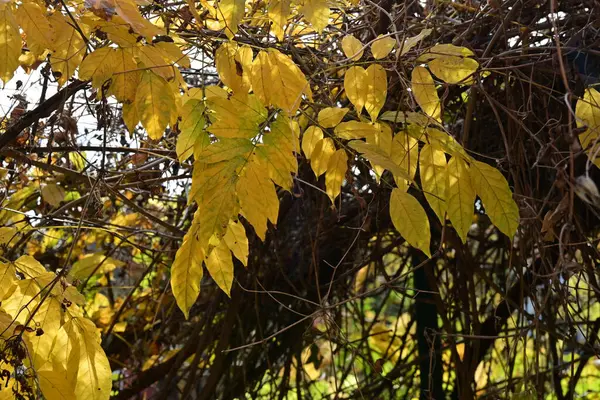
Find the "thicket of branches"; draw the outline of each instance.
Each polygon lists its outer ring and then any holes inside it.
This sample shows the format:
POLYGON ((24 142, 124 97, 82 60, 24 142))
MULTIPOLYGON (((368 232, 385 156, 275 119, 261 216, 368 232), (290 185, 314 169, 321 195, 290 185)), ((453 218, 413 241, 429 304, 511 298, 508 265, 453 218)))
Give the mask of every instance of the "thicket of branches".
MULTIPOLYGON (((159 144, 143 143, 125 131, 118 105, 95 99, 85 82, 75 81, 20 115, 6 116, 7 127, 0 138, 3 167, 9 169, 1 189, 6 193, 26 183, 19 172, 29 165, 57 175, 83 195, 50 213, 36 205, 31 222, 37 228, 4 252, 8 260, 30 250, 46 265, 58 270, 69 259, 71 248, 94 250, 98 242, 106 254, 128 263, 117 274, 85 286, 88 294, 98 290, 110 299, 110 316, 94 315, 94 320, 106 329, 102 345, 119 376, 114 398, 126 399, 143 394, 155 399, 314 398, 510 398, 516 395, 568 400, 595 390, 590 379, 600 323, 597 272, 597 211, 574 195, 575 177, 596 174, 579 143, 574 108, 586 87, 600 80, 598 1, 517 0, 476 2, 366 0, 336 15, 337 21, 307 47, 305 38, 291 36, 282 42, 267 41, 264 27, 242 26, 235 39, 256 49, 272 47, 291 57, 313 84, 313 102, 300 110, 311 119, 311 110, 349 101, 341 96, 342 79, 339 74, 346 58, 336 45, 340 37, 350 33, 366 44, 382 33, 402 39, 432 28, 432 33, 402 58, 380 62, 388 72, 388 96, 383 111, 411 111, 417 108, 411 96, 409 73, 422 49, 441 42, 471 48, 482 68, 472 85, 444 85, 439 92, 444 105, 444 127, 474 158, 500 168, 509 182, 522 217, 514 242, 495 229, 480 206, 465 246, 451 228, 440 226, 418 189, 410 189, 432 216, 432 259, 406 245, 394 230, 388 212, 391 186, 378 182, 367 166, 357 162, 334 209, 306 160, 298 156, 300 166, 292 192, 280 191, 281 206, 277 227, 270 226, 265 242, 251 236, 248 267, 237 265, 230 299, 211 280, 203 280, 201 295, 186 321, 169 294, 168 269, 193 216, 184 191, 190 180, 190 164, 175 161, 175 129, 159 144), (79 225, 102 228, 120 225, 119 233, 57 233, 62 227, 79 225), (92 134, 72 126, 78 118, 89 113, 97 119, 99 130, 92 134), (91 164, 75 173, 69 154, 86 151, 91 164), (118 210, 142 214, 144 222, 115 221, 118 210), (136 256, 120 255, 124 245, 136 248, 136 256), (127 321, 126 329, 117 331, 119 321, 127 321), (36 140, 42 130, 48 140, 36 140)), ((183 22, 168 27, 188 42, 196 67, 181 71, 189 85, 199 87, 219 83, 211 58, 225 38, 224 34, 191 26, 189 10, 177 3, 154 2, 183 22)), ((41 68, 43 91, 53 80, 48 68, 41 68)))

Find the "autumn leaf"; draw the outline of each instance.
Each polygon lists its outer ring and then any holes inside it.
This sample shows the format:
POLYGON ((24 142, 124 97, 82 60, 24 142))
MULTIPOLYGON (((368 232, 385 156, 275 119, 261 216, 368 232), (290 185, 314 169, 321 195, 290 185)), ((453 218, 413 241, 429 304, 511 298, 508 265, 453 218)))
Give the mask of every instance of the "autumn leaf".
POLYGON ((505 178, 498 170, 484 163, 477 161, 473 161, 470 166, 469 170, 472 184, 476 193, 481 199, 486 212, 492 222, 497 228, 511 239, 515 234, 519 224, 519 209, 512 197, 512 193, 505 178))
POLYGON ((230 39, 237 33, 239 25, 244 15, 245 4, 244 0, 221 0, 218 4, 218 16, 223 22, 225 26, 225 32, 226 36, 230 39))
POLYGON ((233 281, 233 267, 232 254, 225 241, 221 240, 218 246, 214 247, 205 261, 206 266, 211 276, 216 283, 228 296, 230 296, 231 288, 233 281))
POLYGON ((367 68, 365 81, 366 85, 366 95, 365 108, 369 114, 372 121, 376 121, 379 114, 385 103, 387 92, 387 78, 385 70, 378 64, 372 64, 367 68))
POLYGON ((417 102, 425 114, 426 114, 438 121, 441 121, 441 103, 439 98, 431 75, 428 70, 420 66, 416 66, 412 73, 411 85, 413 94, 417 102))
POLYGON ((335 128, 334 132, 338 138, 347 140, 367 138, 374 138, 378 133, 378 129, 373 125, 365 122, 353 121, 348 121, 340 124, 335 128))
POLYGON ((325 29, 329 22, 330 14, 330 9, 327 3, 327 0, 305 0, 303 5, 300 9, 299 12, 303 14, 305 19, 309 22, 318 33, 321 33, 325 29))
POLYGON ((16 20, 10 4, 2 3, 0 6, 0 79, 6 84, 13 76, 14 72, 19 65, 19 57, 21 53, 21 38, 16 20))
POLYGON ((600 92, 593 88, 589 88, 585 90, 583 98, 579 99, 576 104, 575 115, 578 128, 586 128, 584 132, 580 133, 578 137, 581 145, 588 157, 596 166, 600 166, 600 151, 598 151, 598 139, 600 136, 600 92))
POLYGON ((330 156, 325 177, 326 191, 332 202, 335 202, 335 198, 341 193, 341 186, 346 175, 348 158, 344 149, 339 149, 330 156))
POLYGON ((421 183, 424 194, 429 204, 442 224, 444 224, 447 207, 446 202, 446 196, 447 180, 446 173, 447 165, 445 153, 431 144, 425 144, 421 150, 419 158, 419 164, 421 183))
POLYGON ((160 139, 171 120, 171 112, 177 112, 175 103, 175 99, 169 86, 164 79, 150 71, 144 71, 138 87, 136 87, 135 103, 137 108, 137 113, 150 138, 156 140, 160 139))
POLYGON ((447 213, 448 217, 463 243, 466 243, 468 233, 472 224, 472 220, 474 211, 474 203, 476 195, 472 185, 468 167, 466 163, 459 157, 452 157, 448 163, 447 168, 447 178, 446 195, 447 213))
POLYGON ((171 267, 171 275, 170 284, 177 304, 184 314, 187 320, 189 317, 189 310, 195 302, 200 292, 200 284, 203 274, 202 264, 204 260, 205 249, 200 245, 198 235, 198 211, 188 232, 185 236, 182 245, 177 251, 175 258, 171 267))
POLYGON ((317 178, 327 171, 328 166, 330 158, 336 151, 334 141, 330 138, 325 138, 320 140, 316 143, 311 155, 311 166, 317 178))
POLYGON ((346 57, 354 61, 358 61, 362 56, 364 52, 363 45, 357 38, 352 35, 346 35, 341 42, 341 46, 344 53, 346 57))
POLYGON ((379 35, 377 39, 371 44, 371 51, 374 58, 378 60, 386 57, 393 49, 396 44, 396 40, 389 36, 385 36, 379 35))
POLYGON ((340 123, 349 110, 348 108, 328 107, 319 111, 318 118, 319 125, 324 128, 333 128, 340 123))
POLYGON ((47 17, 44 9, 34 2, 24 2, 17 8, 16 16, 17 21, 26 34, 27 47, 35 54, 39 55, 43 54, 45 50, 50 48, 55 38, 55 32, 53 27, 47 17))
POLYGON ((390 216, 395 228, 410 245, 420 250, 428 256, 431 257, 430 248, 430 227, 426 212, 415 198, 409 194, 399 189, 393 189, 390 199, 390 216))
POLYGON ((356 108, 358 114, 360 114, 367 101, 368 93, 368 86, 367 82, 368 76, 366 70, 358 66, 353 66, 347 70, 344 76, 344 88, 348 98, 356 108))
POLYGON ((317 143, 323 138, 323 132, 320 127, 315 126, 311 126, 306 129, 303 135, 302 144, 302 149, 307 159, 310 159, 315 148, 317 143))

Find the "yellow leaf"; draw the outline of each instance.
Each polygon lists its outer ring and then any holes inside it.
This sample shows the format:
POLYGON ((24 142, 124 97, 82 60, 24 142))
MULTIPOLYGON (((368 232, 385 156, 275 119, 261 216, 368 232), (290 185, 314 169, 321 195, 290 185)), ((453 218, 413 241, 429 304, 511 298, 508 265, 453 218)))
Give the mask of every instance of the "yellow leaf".
POLYGON ((179 161, 183 162, 193 154, 197 157, 210 143, 210 139, 207 132, 205 131, 206 121, 204 114, 205 107, 202 101, 193 99, 186 102, 182 110, 182 117, 179 127, 180 133, 177 139, 176 150, 179 161))
POLYGON ((33 2, 24 2, 18 7, 16 14, 17 21, 25 33, 28 48, 34 53, 38 55, 43 54, 45 50, 50 48, 54 38, 54 30, 45 14, 45 10, 37 4, 33 2))
POLYGON ((249 248, 248 241, 244 227, 242 223, 231 220, 229 224, 227 231, 223 238, 227 246, 232 252, 235 257, 246 267, 248 263, 249 248))
POLYGON ((109 362, 100 344, 100 339, 95 326, 91 321, 81 318, 75 318, 75 322, 79 348, 79 358, 75 359, 77 363, 77 367, 69 360, 67 371, 71 374, 77 371, 77 377, 75 385, 75 394, 77 399, 105 400, 110 397, 112 385, 112 373, 109 362))
POLYGON ((78 279, 86 279, 92 275, 97 274, 101 274, 110 272, 117 268, 123 267, 125 263, 121 261, 105 255, 101 253, 91 253, 93 254, 88 254, 76 261, 69 272, 69 275, 78 279))
POLYGON ((519 209, 512 197, 512 194, 505 178, 498 170, 482 162, 473 161, 469 170, 472 184, 476 193, 480 198, 491 221, 499 230, 512 239, 519 225, 519 209))
POLYGON ((323 137, 323 132, 320 127, 315 126, 311 126, 306 129, 303 135, 302 144, 302 149, 307 159, 310 159, 316 145, 323 137))
POLYGON ((468 166, 460 157, 452 157, 448 163, 447 168, 447 177, 448 181, 447 186, 446 193, 447 213, 448 217, 463 243, 466 243, 468 233, 471 226, 474 210, 474 203, 476 195, 472 186, 468 166))
MULTIPOLYGON (((413 180, 417 170, 419 150, 418 141, 403 131, 401 131, 394 136, 391 147, 390 159, 404 171, 406 171, 410 179, 413 180)), ((407 191, 411 182, 400 176, 394 176, 394 179, 398 188, 404 191, 407 191)))
POLYGON ((338 125, 349 110, 348 108, 330 107, 323 109, 319 112, 318 117, 318 121, 320 125, 324 128, 333 128, 338 125))
POLYGON ((222 290, 223 290, 229 297, 233 280, 233 268, 232 255, 224 240, 221 240, 218 246, 215 247, 210 253, 205 262, 208 271, 213 279, 222 290))
POLYGON ((357 38, 352 35, 346 35, 341 42, 341 46, 344 53, 346 57, 352 60, 357 61, 363 56, 364 50, 364 45, 357 38))
POLYGON ((383 35, 379 35, 377 39, 372 43, 371 48, 372 53, 375 59, 380 59, 384 58, 391 52, 394 47, 396 43, 395 39, 389 36, 381 37, 383 35))
POLYGON ((373 122, 376 120, 385 102, 387 94, 387 77, 386 72, 381 65, 375 64, 371 64, 366 71, 366 97, 365 108, 369 114, 373 122))
POLYGON ((402 56, 409 52, 412 48, 413 48, 424 38, 428 36, 429 36, 432 31, 432 29, 423 29, 419 34, 413 37, 407 38, 400 47, 400 54, 398 55, 402 56))
POLYGON ((41 335, 28 335, 24 336, 30 355, 33 366, 38 370, 51 363, 51 353, 55 338, 59 331, 61 324, 62 313, 61 310, 61 303, 56 298, 48 297, 40 306, 32 321, 35 326, 40 328, 45 332, 41 335))
POLYGON ((230 160, 236 157, 247 158, 250 153, 254 150, 254 144, 247 139, 239 138, 234 138, 230 139, 226 138, 227 139, 221 139, 217 142, 213 143, 205 148, 203 151, 198 154, 197 161, 204 163, 216 163, 230 160))
POLYGON ((288 56, 281 53, 275 49, 269 48, 268 51, 260 51, 252 64, 251 78, 252 86, 254 92, 264 105, 274 105, 280 107, 289 114, 295 113, 301 102, 303 93, 311 98, 310 88, 304 74, 288 56))
POLYGON ((445 82, 451 84, 469 84, 473 82, 472 75, 478 68, 479 66, 478 62, 472 59, 452 56, 447 56, 443 57, 439 57, 432 60, 428 63, 430 69, 436 76, 445 82))
POLYGON ((378 129, 373 125, 368 123, 356 121, 348 121, 340 124, 335 128, 334 132, 338 138, 347 140, 367 138, 374 138, 378 133, 378 129))
POLYGON ((65 191, 62 187, 55 184, 46 184, 41 187, 41 194, 44 201, 53 207, 58 207, 65 197, 65 191))
POLYGON ((292 128, 292 123, 287 115, 279 113, 270 127, 270 132, 266 132, 263 137, 263 146, 256 147, 256 152, 267 167, 269 171, 269 175, 276 184, 287 190, 291 190, 293 182, 291 173, 297 173, 298 168, 297 161, 295 154, 299 152, 299 145, 297 133, 292 128))
POLYGON ((215 54, 215 62, 218 74, 224 84, 236 93, 247 93, 250 87, 250 83, 249 76, 251 68, 252 56, 252 52, 250 48, 246 46, 240 47, 234 42, 226 42, 218 48, 215 54))
POLYGON ((83 60, 79 69, 79 78, 82 80, 92 80, 92 86, 97 89, 101 89, 105 82, 112 77, 115 62, 116 52, 113 48, 104 47, 95 50, 95 51, 87 55, 83 60))
POLYGON ((344 149, 338 149, 329 159, 325 176, 326 192, 333 203, 336 197, 341 193, 341 186, 345 178, 347 167, 348 158, 344 149))
MULTIPOLYGON (((111 58, 112 65, 109 66, 112 72, 112 82, 106 94, 107 96, 114 95, 120 102, 135 101, 138 89, 148 82, 140 82, 141 75, 136 62, 133 57, 132 52, 124 49, 119 48, 114 50, 113 56, 111 58)), ((151 72, 146 71, 143 75, 147 77, 151 72)), ((142 117, 142 122, 144 121, 142 117)))
POLYGON ((272 21, 271 30, 275 35, 279 41, 283 41, 284 35, 284 27, 290 14, 290 0, 270 0, 268 8, 268 18, 272 21))
POLYGON ((13 263, 6 263, 0 262, 0 282, 2 282, 2 285, 0 285, 0 302, 6 298, 10 294, 14 288, 17 281, 16 276, 16 271, 13 263))
POLYGON ((430 248, 430 225, 425 211, 416 199, 407 193, 399 189, 393 189, 390 199, 390 217, 396 229, 410 245, 420 250, 428 256, 431 257, 430 248))
POLYGON ((125 124, 128 130, 133 133, 136 127, 140 120, 137 112, 137 108, 135 103, 124 103, 122 107, 122 117, 125 124))
POLYGON ((176 111, 175 100, 173 92, 165 80, 150 71, 144 71, 135 97, 135 101, 139 117, 143 125, 151 139, 158 140, 162 137, 165 130, 171 119, 171 113, 176 111))
POLYGON ((586 127, 587 129, 578 136, 582 147, 589 158, 593 161, 595 165, 600 167, 600 155, 598 139, 600 135, 600 92, 593 88, 589 88, 585 90, 583 98, 577 101, 575 114, 578 128, 586 127))
POLYGON ((19 58, 21 54, 22 41, 17 23, 10 4, 4 3, 0 5, 0 79, 6 84, 13 76, 14 72, 19 65, 19 58))
POLYGON ((155 25, 154 25, 141 15, 135 2, 131 0, 118 0, 114 2, 117 14, 138 33, 148 38, 158 35, 163 34, 163 31, 155 25))
POLYGON ((182 53, 182 52, 178 45, 172 42, 161 41, 153 45, 162 50, 163 54, 167 55, 168 60, 177 64, 184 68, 190 68, 190 60, 188 56, 182 53))
POLYGON ((218 4, 218 15, 225 25, 225 32, 226 36, 231 40, 238 30, 238 25, 240 24, 245 12, 245 0, 221 0, 218 4))
POLYGON ((46 268, 39 262, 31 256, 27 255, 23 255, 14 261, 14 265, 17 271, 24 275, 25 279, 37 278, 42 275, 47 273, 46 268))
POLYGON ((169 56, 158 47, 148 44, 143 45, 139 45, 133 48, 134 56, 139 60, 142 65, 140 66, 146 68, 168 81, 174 79, 175 75, 175 68, 169 60, 169 56))
POLYGON ((312 152, 311 157, 311 166, 317 178, 327 171, 328 166, 330 158, 336 151, 334 141, 330 138, 325 138, 320 140, 316 143, 315 147, 312 152))
POLYGON ((305 0, 304 5, 300 8, 299 12, 304 15, 304 19, 308 21, 318 33, 322 33, 322 32, 329 23, 330 13, 330 9, 327 3, 327 0, 305 0))
POLYGON ((412 86, 412 91, 416 101, 422 109, 424 113, 436 120, 441 122, 441 103, 436 90, 435 85, 430 73, 425 67, 418 66, 413 70, 411 82, 412 86))
POLYGON ((182 245, 177 252, 171 268, 171 278, 170 282, 173 293, 178 306, 184 314, 187 320, 189 317, 189 310, 195 302, 200 292, 200 285, 203 274, 202 264, 204 260, 204 250, 200 244, 198 236, 198 211, 197 211, 191 226, 183 241, 182 245))
POLYGON ((373 166, 377 166, 390 171, 395 177, 404 179, 412 183, 413 179, 408 174, 405 170, 404 170, 392 160, 388 151, 386 151, 379 146, 375 144, 366 143, 359 140, 353 140, 348 143, 349 146, 357 151, 370 161, 373 166))
POLYGON ((37 372, 37 378, 44 398, 51 400, 76 400, 75 394, 71 385, 59 372, 51 370, 41 370, 37 372))
POLYGON ((12 240, 17 236, 18 232, 17 228, 12 226, 3 226, 5 227, 0 227, 0 245, 8 243, 12 240))
POLYGON ((447 209, 446 202, 446 190, 447 182, 446 173, 447 165, 445 153, 431 144, 425 144, 421 150, 419 160, 420 175, 422 188, 426 198, 431 207, 443 225, 445 220, 445 214, 447 209))
POLYGON ((192 188, 190 192, 190 199, 194 199, 198 204, 198 211, 197 215, 199 227, 197 236, 202 248, 207 250, 210 240, 214 235, 219 241, 225 233, 229 221, 238 211, 237 200, 235 194, 235 186, 241 169, 246 162, 246 158, 234 157, 225 161, 212 164, 205 164, 196 160, 194 167, 192 179, 192 188))
POLYGON ((344 78, 344 86, 345 92, 348 98, 356 108, 358 114, 360 114, 367 100, 368 95, 367 90, 367 74, 366 70, 358 66, 352 66, 346 72, 344 78))
POLYGON ((238 181, 236 188, 242 214, 254 228, 256 235, 264 241, 267 228, 267 220, 270 220, 272 224, 276 225, 279 209, 279 200, 276 193, 275 188, 270 178, 266 165, 261 165, 255 156, 245 168, 242 175, 238 181))
POLYGON ((245 138, 249 139, 258 135, 261 131, 260 127, 266 120, 268 116, 267 111, 255 95, 242 93, 243 94, 235 94, 228 99, 226 98, 217 97, 211 100, 210 105, 211 109, 216 113, 213 116, 213 121, 208 130, 216 136, 220 138, 245 138))
POLYGON ((450 56, 463 57, 467 57, 474 56, 474 53, 470 50, 468 48, 456 46, 451 44, 439 44, 432 47, 426 52, 417 58, 417 62, 426 62, 433 59, 437 58, 450 56))

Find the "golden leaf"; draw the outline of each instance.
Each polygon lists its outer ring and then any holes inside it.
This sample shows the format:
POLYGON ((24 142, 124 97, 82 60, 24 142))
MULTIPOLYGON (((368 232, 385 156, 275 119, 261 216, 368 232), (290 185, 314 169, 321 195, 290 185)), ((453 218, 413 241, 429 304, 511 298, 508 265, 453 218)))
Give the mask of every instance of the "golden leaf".
POLYGON ((245 4, 244 0, 221 0, 218 4, 218 15, 225 25, 225 34, 230 40, 237 33, 239 24, 240 24, 245 12, 245 4))
POLYGON ((17 21, 25 33, 27 40, 27 46, 34 54, 39 55, 43 54, 45 50, 50 48, 54 39, 54 29, 46 16, 45 10, 37 4, 33 2, 23 2, 16 11, 16 17, 17 21))
POLYGON ((474 211, 474 203, 476 195, 472 185, 468 167, 466 163, 459 157, 452 157, 448 163, 447 168, 447 178, 448 180, 446 192, 447 214, 453 226, 463 243, 466 243, 467 235, 472 224, 472 220, 474 211))
POLYGON ((223 239, 236 258, 246 267, 248 263, 249 247, 248 241, 244 227, 242 223, 231 220, 229 223, 226 234, 224 235, 223 239))
POLYGON ((344 78, 344 86, 345 92, 348 98, 356 108, 357 114, 361 113, 362 109, 367 101, 368 94, 367 81, 367 74, 366 70, 358 66, 352 66, 346 72, 344 78))
POLYGON ((407 193, 399 189, 393 189, 390 199, 390 217, 395 228, 410 245, 420 250, 428 256, 431 257, 430 248, 430 227, 426 212, 415 198, 407 193))
POLYGON ((480 198, 491 221, 499 230, 512 239, 519 225, 519 209, 512 197, 512 194, 505 178, 498 170, 484 163, 477 161, 473 161, 469 170, 472 184, 476 193, 480 198))
POLYGON ((205 129, 206 121, 204 114, 205 107, 203 102, 198 100, 193 99, 186 102, 182 109, 181 123, 179 121, 179 127, 180 133, 177 139, 176 150, 179 161, 183 162, 193 154, 197 157, 206 147, 210 145, 210 139, 208 134, 205 129))
POLYGON ((335 128, 334 132, 338 138, 347 140, 367 138, 374 138, 378 134, 379 130, 373 125, 368 123, 356 121, 348 121, 340 124, 335 128))
POLYGON ((137 108, 137 113, 143 125, 151 139, 158 140, 162 137, 165 130, 171 120, 171 116, 173 112, 177 113, 175 99, 172 90, 165 80, 157 75, 150 71, 144 71, 139 85, 136 89, 135 103, 137 108))
POLYGON ((291 173, 297 173, 298 168, 297 161, 295 154, 299 152, 299 147, 298 137, 292 126, 292 121, 283 113, 279 113, 274 122, 270 127, 270 132, 266 132, 263 138, 263 146, 256 147, 256 152, 267 167, 271 178, 276 184, 287 190, 291 190, 293 182, 291 173))
POLYGON ((334 152, 329 159, 325 176, 326 192, 333 203, 336 197, 341 193, 341 186, 345 178, 347 167, 348 158, 345 149, 340 149, 334 152))
POLYGON ((371 64, 366 71, 366 95, 365 108, 369 114, 373 122, 375 122, 385 102, 387 94, 387 78, 386 71, 378 64, 371 64))
POLYGON ((42 199, 47 203, 53 207, 58 207, 65 198, 65 191, 62 187, 55 184, 46 184, 41 186, 41 191, 42 199))
POLYGON ((308 21, 318 33, 322 33, 322 32, 329 23, 330 13, 330 9, 327 3, 327 0, 305 0, 304 5, 300 8, 299 12, 304 15, 304 19, 308 21))
POLYGON ((579 128, 586 127, 586 130, 578 136, 580 142, 589 159, 593 161, 595 165, 600 167, 600 144, 598 139, 600 136, 600 92, 593 88, 589 88, 585 90, 583 98, 577 101, 575 113, 577 126, 579 128))
POLYGON ((289 114, 295 113, 299 106, 304 94, 311 98, 310 88, 305 76, 299 68, 294 63, 289 56, 283 54, 277 50, 271 48, 266 51, 260 51, 252 64, 251 79, 253 90, 264 105, 274 105, 280 107, 289 114))
POLYGON ((425 197, 442 224, 443 226, 445 219, 445 214, 447 209, 446 202, 446 194, 447 180, 446 173, 447 165, 445 153, 431 144, 425 144, 421 150, 419 160, 419 164, 421 183, 425 197))
MULTIPOLYGON (((65 84, 70 77, 72 77, 76 69, 81 63, 85 55, 86 47, 85 42, 80 33, 70 24, 66 21, 64 16, 60 13, 55 13, 50 17, 50 21, 56 32, 56 38, 51 44, 52 52, 50 58, 50 62, 53 70, 58 77, 59 86, 65 84)), ((87 25, 81 24, 82 33, 87 34, 87 25)))
POLYGON ((316 145, 323 137, 323 132, 320 127, 315 126, 311 126, 306 129, 303 135, 302 144, 302 149, 307 159, 310 159, 316 145))
POLYGON ((200 292, 200 285, 203 274, 202 264, 204 260, 204 249, 200 244, 198 236, 198 215, 199 211, 197 211, 191 226, 183 241, 182 245, 177 252, 171 268, 171 278, 170 282, 173 293, 178 306, 182 310, 187 320, 189 317, 189 310, 195 302, 200 292))
POLYGON ((286 23, 291 11, 291 4, 290 0, 270 0, 268 8, 268 18, 272 21, 271 30, 275 35, 279 41, 283 41, 284 35, 284 26, 286 23))
POLYGON ((439 78, 445 82, 451 84, 471 84, 473 81, 472 76, 479 66, 478 62, 472 59, 452 56, 446 56, 444 57, 438 57, 430 61, 428 65, 432 72, 439 78))
POLYGON ((311 166, 317 178, 327 171, 328 166, 330 157, 336 152, 334 141, 330 138, 325 138, 320 140, 316 143, 315 147, 312 152, 311 159, 311 166))
POLYGON ((346 35, 341 42, 341 46, 344 53, 346 57, 352 60, 357 61, 363 56, 364 50, 364 45, 357 38, 352 35, 346 35))
POLYGON ((276 193, 274 185, 269 176, 269 172, 266 165, 262 165, 257 157, 253 157, 246 167, 237 183, 236 190, 240 204, 241 213, 253 227, 258 237, 264 240, 267 228, 267 220, 270 220, 272 224, 276 225, 279 209, 279 200, 276 193))
POLYGON ((396 44, 396 40, 389 36, 383 37, 380 34, 377 39, 371 44, 371 50, 374 58, 378 60, 386 57, 392 50, 396 44))
POLYGON ((321 110, 318 114, 318 121, 320 125, 324 128, 333 128, 340 123, 349 110, 348 108, 330 107, 321 110))
POLYGON ((416 101, 422 109, 424 113, 436 120, 441 122, 441 103, 436 90, 435 85, 430 73, 425 67, 417 66, 413 70, 411 79, 412 91, 416 101))
POLYGON ((213 279, 222 290, 223 290, 229 297, 233 280, 233 264, 231 252, 224 240, 221 240, 219 244, 211 251, 205 262, 208 271, 213 279))
POLYGON ((13 76, 14 72, 19 65, 19 57, 21 53, 22 42, 17 23, 10 4, 0 4, 0 79, 6 84, 13 76))
MULTIPOLYGON (((402 130, 395 135, 392 141, 390 157, 393 162, 406 172, 411 180, 413 179, 416 173, 418 162, 419 150, 418 141, 402 130)), ((398 188, 404 191, 407 191, 411 182, 400 176, 394 176, 394 179, 398 188)))
POLYGON ((423 39, 428 36, 429 36, 432 31, 432 29, 423 29, 418 35, 405 39, 403 43, 400 47, 400 54, 398 55, 402 56, 409 52, 412 48, 413 48, 423 39))

